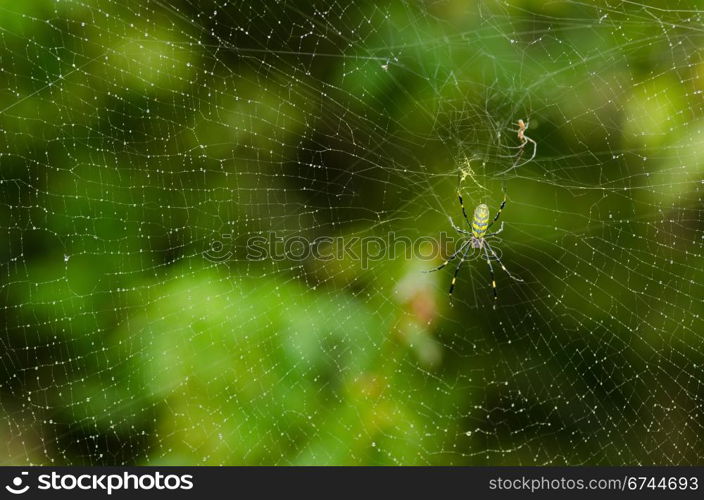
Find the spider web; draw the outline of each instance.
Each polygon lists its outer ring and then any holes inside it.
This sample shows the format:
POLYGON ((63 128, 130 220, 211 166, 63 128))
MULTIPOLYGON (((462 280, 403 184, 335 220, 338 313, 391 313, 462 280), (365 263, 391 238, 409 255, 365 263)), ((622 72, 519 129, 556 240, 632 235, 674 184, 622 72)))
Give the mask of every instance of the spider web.
MULTIPOLYGON (((702 220, 704 79, 701 3, 671 1, 666 9, 633 3, 527 2, 326 2, 129 2, 59 0, 0 3, 0 175, 1 272, 0 430, 3 464, 692 464, 703 462, 702 220), (494 214, 505 192, 504 230, 494 245, 507 268, 525 281, 515 283, 495 265, 499 299, 494 307, 486 261, 465 262, 452 299, 446 296, 454 266, 433 274, 420 273, 442 261, 389 256, 366 263, 339 252, 334 259, 247 259, 247 239, 274 233, 279 237, 436 237, 462 221, 456 192, 459 167, 467 171, 461 187, 469 211, 483 201, 494 214), (514 169, 517 119, 526 119, 538 152, 533 160, 514 169)), ((528 143, 520 162, 531 158, 528 143)))

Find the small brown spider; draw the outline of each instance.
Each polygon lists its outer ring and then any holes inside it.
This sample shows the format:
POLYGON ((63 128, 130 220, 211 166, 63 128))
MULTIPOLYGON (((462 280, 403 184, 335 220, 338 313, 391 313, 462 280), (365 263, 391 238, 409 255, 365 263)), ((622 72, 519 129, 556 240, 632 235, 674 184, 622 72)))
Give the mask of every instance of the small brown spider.
POLYGON ((505 173, 528 163, 534 159, 537 153, 537 143, 531 138, 525 134, 526 130, 528 129, 529 123, 524 121, 523 119, 519 119, 517 122, 518 127, 517 136, 520 142, 520 145, 513 147, 509 147, 509 149, 518 149, 519 151, 515 156, 516 158, 514 164, 508 169, 501 173, 505 173), (530 142, 533 146, 532 154, 529 159, 519 164, 519 162, 522 157, 525 146, 530 142))

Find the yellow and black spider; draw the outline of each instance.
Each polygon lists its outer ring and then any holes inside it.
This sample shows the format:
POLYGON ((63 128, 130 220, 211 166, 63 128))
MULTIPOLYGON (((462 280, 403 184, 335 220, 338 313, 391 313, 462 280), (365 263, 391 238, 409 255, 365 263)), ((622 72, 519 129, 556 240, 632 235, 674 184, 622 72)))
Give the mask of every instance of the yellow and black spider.
POLYGON ((459 241, 458 249, 446 260, 439 266, 425 272, 433 272, 442 269, 451 261, 461 254, 460 260, 455 270, 449 290, 449 296, 453 293, 457 277, 463 263, 468 260, 467 255, 470 250, 479 250, 477 255, 481 255, 483 250, 490 273, 494 299, 498 299, 496 288, 495 276, 491 260, 496 260, 507 275, 516 281, 522 282, 523 280, 512 275, 506 268, 497 254, 489 243, 489 239, 496 236, 503 231, 504 226, 502 220, 499 230, 492 233, 486 233, 499 218, 506 204, 506 195, 504 198, 493 220, 489 222, 490 211, 486 204, 478 204, 474 211, 471 224, 467 216, 459 188, 457 193, 463 216, 471 231, 457 227, 450 216, 449 219, 452 227, 465 238, 459 241))

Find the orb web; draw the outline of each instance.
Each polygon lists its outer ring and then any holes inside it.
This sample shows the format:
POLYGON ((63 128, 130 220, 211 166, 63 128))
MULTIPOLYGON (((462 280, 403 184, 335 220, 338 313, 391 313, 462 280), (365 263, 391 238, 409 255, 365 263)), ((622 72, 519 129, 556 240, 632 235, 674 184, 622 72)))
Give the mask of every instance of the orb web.
POLYGON ((495 2, 390 3, 332 1, 308 6, 292 2, 88 2, 60 0, 4 4, 0 20, 0 222, 7 236, 2 239, 0 402, 3 464, 695 464, 702 458, 702 156, 702 13, 696 2, 676 2, 664 10, 635 3, 614 4, 495 2), (505 266, 525 282, 513 282, 495 264, 498 298, 494 307, 486 261, 466 261, 452 299, 446 296, 454 267, 424 275, 443 259, 422 259, 427 242, 407 257, 402 242, 454 234, 447 218, 463 223, 456 195, 458 175, 467 210, 486 202, 494 214, 505 193, 504 230, 495 245, 505 266), (515 168, 518 119, 537 146, 535 158, 515 168), (305 254, 320 236, 351 242, 349 250, 330 246, 327 260, 305 254), (259 238, 279 256, 251 256, 251 238, 259 238))

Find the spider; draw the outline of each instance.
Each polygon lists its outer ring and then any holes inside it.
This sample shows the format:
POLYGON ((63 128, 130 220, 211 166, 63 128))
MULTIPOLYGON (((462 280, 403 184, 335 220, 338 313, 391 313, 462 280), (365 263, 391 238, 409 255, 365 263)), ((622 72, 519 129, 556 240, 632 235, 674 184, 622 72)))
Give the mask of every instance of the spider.
POLYGON ((509 147, 509 149, 517 149, 519 150, 515 157, 516 158, 513 165, 508 169, 500 173, 505 173, 531 162, 535 157, 537 153, 537 142, 525 134, 530 122, 525 122, 521 118, 517 122, 518 129, 516 130, 518 138, 520 142, 519 146, 509 147), (523 154, 525 147, 528 143, 532 143, 533 149, 532 153, 529 159, 519 164, 519 162, 523 154))
POLYGON ((492 263, 492 259, 498 262, 504 272, 515 281, 523 282, 523 280, 511 274, 505 266, 490 244, 489 239, 501 233, 504 228, 503 220, 498 231, 488 233, 489 229, 499 218, 506 204, 506 194, 493 220, 489 222, 490 213, 489 208, 486 204, 478 204, 474 211, 471 224, 468 217, 463 203, 463 199, 458 187, 457 193, 463 216, 471 230, 469 231, 456 226, 453 219, 448 217, 453 229, 465 237, 464 240, 460 240, 459 248, 439 266, 426 272, 434 272, 444 268, 451 261, 461 254, 461 258, 455 269, 449 290, 449 295, 452 296, 458 275, 462 265, 467 260, 467 255, 470 250, 479 250, 478 255, 484 254, 490 273, 494 300, 498 299, 494 270, 492 263))

